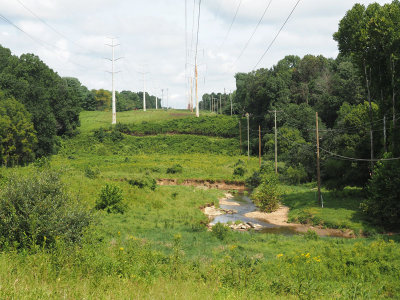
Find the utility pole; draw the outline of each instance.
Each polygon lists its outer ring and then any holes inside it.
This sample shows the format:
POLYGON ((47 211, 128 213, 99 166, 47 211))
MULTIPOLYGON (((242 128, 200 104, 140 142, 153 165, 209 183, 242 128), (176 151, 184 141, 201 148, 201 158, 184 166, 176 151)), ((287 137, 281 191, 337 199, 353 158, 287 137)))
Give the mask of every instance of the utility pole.
POLYGON ((250 159, 250 158, 249 149, 250 151, 249 142, 249 131, 250 133, 249 126, 249 113, 246 113, 247 123, 247 142, 248 146, 247 144, 248 148, 248 159, 250 159))
POLYGON ((274 112, 274 125, 275 141, 275 170, 276 174, 278 174, 277 159, 277 152, 278 154, 277 147, 277 116, 277 112, 282 112, 280 111, 275 110, 273 111, 268 111, 270 112, 274 112))
POLYGON ((239 128, 240 142, 240 156, 242 153, 242 136, 241 125, 241 121, 239 118, 239 128))
POLYGON ((319 138, 318 119, 318 112, 316 112, 316 132, 317 150, 317 173, 318 191, 318 201, 322 206, 321 195, 321 188, 320 169, 320 161, 319 142, 319 138))
POLYGON ((143 72, 137 72, 143 76, 143 111, 146 111, 146 86, 145 84, 146 80, 145 75, 149 73, 144 71, 145 67, 143 65, 143 72))
POLYGON ((259 166, 261 169, 261 128, 259 124, 259 166))
POLYGON ((106 44, 106 45, 111 47, 112 49, 112 59, 107 59, 110 60, 112 63, 112 71, 110 72, 112 76, 112 124, 116 124, 116 102, 115 95, 114 78, 114 74, 119 73, 114 71, 114 62, 122 58, 115 59, 114 52, 114 48, 120 45, 121 44, 114 44, 114 42, 115 38, 111 38, 111 46, 110 44, 106 44))
POLYGON ((197 63, 196 61, 195 69, 196 85, 196 117, 199 117, 198 96, 198 76, 197 67, 197 63))
POLYGON ((162 107, 164 96, 164 89, 161 89, 162 93, 161 102, 161 107, 162 107))
POLYGON ((221 93, 220 96, 220 100, 219 98, 220 107, 220 111, 219 109, 221 115, 222 113, 222 102, 221 93))
POLYGON ((233 112, 232 105, 232 94, 230 91, 230 98, 231 112, 231 117, 232 115, 232 110, 233 112))

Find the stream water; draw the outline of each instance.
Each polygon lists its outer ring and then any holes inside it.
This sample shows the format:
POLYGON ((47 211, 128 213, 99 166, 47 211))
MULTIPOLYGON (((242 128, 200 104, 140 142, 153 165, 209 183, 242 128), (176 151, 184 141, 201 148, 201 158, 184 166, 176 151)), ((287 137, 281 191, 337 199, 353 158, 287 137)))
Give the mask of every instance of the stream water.
POLYGON ((268 233, 273 233, 291 235, 298 234, 293 228, 289 227, 284 227, 268 223, 257 219, 246 217, 244 215, 250 212, 257 211, 257 208, 249 197, 245 196, 243 193, 239 193, 232 199, 225 201, 229 204, 224 205, 220 205, 220 208, 228 210, 234 210, 238 213, 230 214, 226 214, 217 216, 212 220, 212 224, 234 222, 239 220, 244 223, 251 222, 263 226, 263 229, 259 230, 259 232, 268 233), (239 206, 234 204, 236 203, 240 204, 239 206), (229 205, 230 202, 233 205, 229 205))

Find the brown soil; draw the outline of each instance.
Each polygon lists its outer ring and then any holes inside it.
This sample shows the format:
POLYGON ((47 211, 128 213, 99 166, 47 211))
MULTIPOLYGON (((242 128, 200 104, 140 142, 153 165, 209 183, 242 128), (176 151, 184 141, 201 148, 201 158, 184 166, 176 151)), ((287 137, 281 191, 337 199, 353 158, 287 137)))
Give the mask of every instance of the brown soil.
POLYGON ((297 232, 301 233, 305 233, 309 230, 313 230, 320 236, 326 236, 339 237, 352 238, 356 237, 353 231, 348 229, 346 230, 332 229, 317 227, 309 225, 300 224, 288 223, 288 217, 289 207, 281 205, 277 211, 270 213, 261 212, 257 211, 245 214, 246 217, 254 218, 271 224, 283 227, 291 227, 297 232))
POLYGON ((224 190, 231 190, 244 191, 245 189, 245 185, 244 183, 236 182, 229 182, 221 180, 212 181, 212 180, 187 179, 184 180, 172 179, 160 179, 157 181, 158 185, 173 185, 194 186, 199 187, 214 188, 224 190))

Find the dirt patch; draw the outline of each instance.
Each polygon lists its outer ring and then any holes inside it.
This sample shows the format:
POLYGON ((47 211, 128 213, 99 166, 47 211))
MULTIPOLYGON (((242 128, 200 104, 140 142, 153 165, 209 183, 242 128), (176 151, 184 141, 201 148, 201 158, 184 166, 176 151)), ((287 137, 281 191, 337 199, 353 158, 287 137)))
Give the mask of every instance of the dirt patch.
POLYGON ((161 179, 157 180, 158 185, 177 185, 190 186, 203 187, 219 189, 224 190, 231 190, 244 191, 245 189, 245 184, 240 182, 232 182, 220 180, 213 181, 213 180, 186 179, 185 180, 171 179, 170 179, 161 179))
POLYGON ((313 230, 320 236, 342 237, 349 238, 354 238, 356 237, 353 231, 349 229, 343 230, 337 229, 333 229, 317 227, 309 225, 301 224, 288 223, 288 217, 289 207, 281 205, 277 211, 270 213, 256 211, 244 214, 247 217, 257 219, 271 224, 283 227, 289 227, 293 229, 299 233, 305 233, 309 230, 313 230))

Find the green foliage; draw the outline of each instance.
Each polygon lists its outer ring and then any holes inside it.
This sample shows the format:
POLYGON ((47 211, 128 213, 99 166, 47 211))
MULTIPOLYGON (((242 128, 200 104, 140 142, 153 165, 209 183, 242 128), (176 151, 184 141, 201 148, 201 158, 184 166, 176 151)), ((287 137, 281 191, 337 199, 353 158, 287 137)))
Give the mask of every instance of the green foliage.
POLYGON ((106 184, 106 185, 102 187, 99 197, 96 202, 95 209, 100 210, 104 210, 108 213, 118 213, 123 214, 126 210, 126 206, 123 202, 122 189, 115 185, 110 184, 106 184))
POLYGON ((92 179, 93 179, 97 178, 100 173, 100 170, 97 168, 93 168, 89 166, 87 166, 84 171, 86 177, 92 179))
POLYGON ((220 240, 222 241, 226 239, 228 235, 229 232, 229 228, 223 224, 219 222, 212 226, 212 234, 220 240))
MULTIPOLYGON (((379 163, 375 166, 373 175, 369 182, 367 187, 368 197, 362 204, 362 209, 371 222, 382 226, 389 229, 400 229, 400 223, 400 161, 384 161, 379 163)), ((391 157, 388 154, 386 158, 391 157)))
POLYGON ((268 212, 272 212, 278 209, 279 207, 282 196, 282 193, 278 185, 278 176, 272 172, 269 173, 262 176, 261 183, 255 190, 251 196, 252 198, 262 211, 268 212))
POLYGON ((161 121, 145 122, 137 124, 126 125, 117 127, 117 129, 126 134, 139 135, 169 134, 192 134, 209 136, 228 137, 238 137, 238 119, 226 116, 209 116, 205 115, 198 118, 190 117, 175 119, 161 121))
POLYGON ((173 174, 182 173, 183 169, 183 167, 179 164, 174 164, 176 165, 171 166, 173 167, 167 168, 166 173, 169 174, 173 174))
POLYGON ((309 229, 304 236, 305 239, 308 240, 314 240, 314 241, 319 239, 319 237, 315 231, 310 229, 309 229))
POLYGON ((296 167, 289 166, 286 171, 284 175, 284 179, 290 184, 295 184, 305 183, 308 177, 304 167, 300 164, 296 167))
POLYGON ((36 56, 32 54, 22 54, 20 57, 12 56, 10 50, 0 47, 3 54, 1 58, 0 79, 0 87, 5 93, 7 97, 13 97, 23 104, 32 117, 32 121, 37 135, 38 142, 35 151, 36 156, 42 156, 52 154, 56 151, 56 136, 71 136, 75 134, 77 128, 80 124, 79 119, 79 113, 81 108, 79 93, 75 89, 80 87, 77 85, 68 85, 68 81, 63 79, 46 65, 36 56))
POLYGON ((252 175, 247 178, 246 179, 246 186, 250 187, 251 188, 255 188, 261 184, 263 176, 269 173, 274 172, 272 164, 264 161, 259 169, 259 170, 254 171, 252 175))
POLYGON ((0 191, 0 243, 1 247, 33 248, 39 245, 49 247, 54 245, 58 239, 66 242, 80 242, 84 229, 89 225, 91 218, 88 212, 82 209, 78 204, 73 202, 64 187, 59 178, 60 175, 53 171, 47 170, 45 171, 37 171, 36 175, 24 176, 13 174, 8 180, 7 185, 0 191))
POLYGON ((153 178, 147 175, 145 176, 139 177, 132 179, 128 180, 128 183, 133 186, 136 186, 141 189, 146 188, 147 188, 154 191, 156 189, 157 185, 157 181, 153 178))
POLYGON ((234 176, 240 176, 240 177, 244 176, 246 172, 245 163, 241 160, 240 159, 235 163, 234 168, 235 166, 233 173, 234 176))
POLYGON ((37 139, 33 124, 31 121, 31 116, 24 107, 25 106, 12 98, 5 98, 3 94, 0 94, 0 160, 1 164, 8 166, 27 163, 33 160, 35 156, 34 152, 37 144, 37 139))

